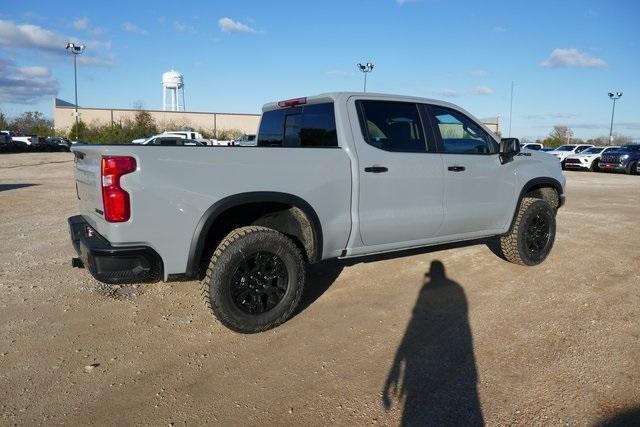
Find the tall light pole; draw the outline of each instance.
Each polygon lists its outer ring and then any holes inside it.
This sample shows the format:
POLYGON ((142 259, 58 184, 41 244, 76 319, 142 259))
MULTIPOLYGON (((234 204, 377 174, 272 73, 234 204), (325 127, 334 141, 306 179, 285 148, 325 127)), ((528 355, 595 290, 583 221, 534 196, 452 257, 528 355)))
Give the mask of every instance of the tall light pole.
POLYGON ((512 121, 513 101, 514 82, 512 80, 511 84, 510 101, 509 124, 509 128, 508 135, 509 139, 511 137, 512 121))
POLYGON ((613 138, 612 134, 614 118, 616 100, 620 98, 623 94, 622 92, 609 92, 608 95, 610 99, 612 99, 613 102, 611 120, 610 129, 609 140, 611 146, 613 142, 613 138))
POLYGON ((74 104, 75 108, 74 113, 76 126, 75 127, 75 133, 76 141, 80 140, 79 139, 79 117, 78 108, 77 85, 77 56, 83 52, 85 48, 85 45, 79 45, 72 43, 67 43, 66 49, 73 54, 74 62, 74 76, 75 98, 75 102, 74 104))
POLYGON ((364 87, 363 91, 366 92, 367 74, 372 71, 373 71, 374 67, 374 63, 368 62, 365 64, 358 63, 357 66, 359 70, 360 71, 364 73, 364 87))

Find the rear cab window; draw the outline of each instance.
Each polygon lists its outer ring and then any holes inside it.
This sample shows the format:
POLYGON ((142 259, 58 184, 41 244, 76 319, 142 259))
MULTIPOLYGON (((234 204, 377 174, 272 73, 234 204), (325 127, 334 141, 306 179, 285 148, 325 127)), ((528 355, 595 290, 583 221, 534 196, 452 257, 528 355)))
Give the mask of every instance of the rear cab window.
POLYGON ((257 138, 258 138, 257 146, 268 147, 291 147, 314 148, 327 148, 338 147, 337 133, 336 128, 334 106, 332 102, 303 105, 290 108, 286 108, 267 111, 263 113, 257 138))

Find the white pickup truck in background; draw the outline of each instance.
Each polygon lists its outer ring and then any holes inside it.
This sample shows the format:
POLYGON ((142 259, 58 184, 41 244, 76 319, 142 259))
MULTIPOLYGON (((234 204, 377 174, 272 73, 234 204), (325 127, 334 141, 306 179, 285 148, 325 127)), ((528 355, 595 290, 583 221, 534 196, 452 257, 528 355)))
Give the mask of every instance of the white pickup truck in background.
POLYGON ((232 147, 113 145, 73 146, 80 214, 69 218, 72 242, 78 254, 73 265, 86 266, 95 278, 106 283, 191 279, 201 279, 206 304, 223 324, 236 331, 248 333, 266 330, 286 321, 296 309, 305 287, 305 264, 333 258, 347 258, 480 238, 495 241, 503 258, 520 265, 537 265, 548 256, 555 238, 555 214, 564 201, 565 179, 556 158, 536 151, 520 151, 517 138, 499 139, 468 112, 450 103, 414 97, 340 92, 265 104, 255 147, 232 147))

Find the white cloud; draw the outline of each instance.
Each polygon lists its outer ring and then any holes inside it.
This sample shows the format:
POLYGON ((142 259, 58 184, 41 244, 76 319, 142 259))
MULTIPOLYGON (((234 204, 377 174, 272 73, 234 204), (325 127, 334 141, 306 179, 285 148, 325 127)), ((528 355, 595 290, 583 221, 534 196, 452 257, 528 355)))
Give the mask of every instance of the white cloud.
POLYGON ((22 24, 18 25, 10 21, 0 20, 0 44, 7 47, 28 48, 36 49, 61 54, 65 53, 64 48, 68 41, 77 41, 45 29, 36 25, 22 24))
POLYGON ((186 33, 190 33, 192 34, 196 32, 194 27, 188 24, 176 21, 175 23, 174 21, 174 27, 177 32, 186 33))
POLYGON ((586 53, 581 52, 574 48, 555 48, 552 52, 549 58, 540 63, 541 66, 549 68, 573 67, 596 68, 607 67, 607 63, 602 59, 590 55, 586 53))
POLYGON ((49 69, 43 66, 31 66, 29 67, 20 67, 16 68, 18 72, 25 76, 34 78, 43 77, 50 77, 51 73, 49 69))
POLYGON ((540 113, 523 115, 522 117, 526 119, 533 120, 549 119, 570 118, 575 118, 580 116, 576 113, 556 112, 554 113, 540 113))
POLYGON ((83 17, 77 19, 73 21, 73 25, 75 29, 82 30, 86 30, 88 27, 89 23, 89 19, 87 17, 83 17))
POLYGON ((435 94, 440 96, 445 97, 451 98, 460 96, 462 94, 459 92, 454 90, 448 89, 441 89, 443 90, 436 91, 435 94))
POLYGON ((89 22, 89 17, 83 17, 77 19, 73 21, 73 26, 75 29, 85 31, 95 36, 103 35, 106 31, 103 27, 98 26, 94 27, 90 27, 89 22))
POLYGON ((326 72, 327 75, 334 76, 348 77, 354 75, 353 71, 334 69, 327 71, 326 72))
POLYGON ((86 65, 90 66, 103 67, 109 68, 115 65, 115 61, 112 59, 101 58, 89 56, 79 55, 77 59, 78 64, 86 65))
POLYGON ((498 33, 506 32, 508 31, 506 27, 500 26, 495 26, 493 30, 495 31, 493 32, 500 32, 498 33))
POLYGON ((223 17, 218 20, 218 26, 222 32, 235 32, 254 33, 257 31, 249 26, 245 24, 227 17, 223 17))
POLYGON ((148 31, 130 22, 124 22, 121 27, 123 31, 136 34, 144 35, 148 35, 148 31))
POLYGON ((640 130, 640 122, 619 122, 615 124, 616 126, 624 128, 630 130, 640 130))
POLYGON ((0 59, 0 102, 24 104, 33 104, 44 98, 56 95, 58 92, 58 82, 52 77, 50 72, 47 68, 42 66, 22 67, 16 67, 14 61, 0 59))
MULTIPOLYGON (((64 56, 69 54, 65 49, 67 42, 82 43, 77 37, 67 36, 48 30, 36 25, 26 24, 17 24, 11 21, 4 20, 0 20, 0 45, 12 49, 22 49, 40 51, 46 52, 58 56, 64 56)), ((88 65, 105 66, 113 61, 98 58, 84 52, 80 57, 84 63, 88 65)), ((85 44, 88 50, 107 50, 111 49, 111 41, 88 40, 85 44)))
POLYGON ((481 95, 492 95, 496 92, 493 89, 487 86, 475 86, 472 91, 474 94, 481 95))
POLYGON ((476 77, 484 77, 488 76, 489 73, 485 70, 481 69, 477 69, 469 72, 470 75, 476 77))

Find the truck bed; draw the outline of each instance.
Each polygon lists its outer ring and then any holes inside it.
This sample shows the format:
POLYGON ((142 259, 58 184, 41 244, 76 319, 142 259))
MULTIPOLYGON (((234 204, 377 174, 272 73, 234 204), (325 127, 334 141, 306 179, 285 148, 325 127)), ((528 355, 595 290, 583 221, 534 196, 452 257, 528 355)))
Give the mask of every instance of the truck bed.
POLYGON ((163 272, 165 280, 169 275, 185 273, 191 241, 198 222, 211 206, 227 196, 255 192, 284 192, 304 198, 316 212, 321 223, 328 225, 323 240, 322 258, 338 257, 347 244, 351 227, 351 165, 347 154, 339 148, 310 149, 255 147, 141 146, 133 145, 89 145, 75 146, 71 149, 75 154, 75 174, 81 214, 88 224, 104 237, 115 247, 146 245, 155 250, 164 260, 163 272), (137 171, 121 177, 121 187, 130 194, 131 216, 127 222, 111 223, 106 221, 102 212, 101 167, 102 156, 132 156, 136 159, 137 171), (153 243, 146 240, 153 234, 153 243))

